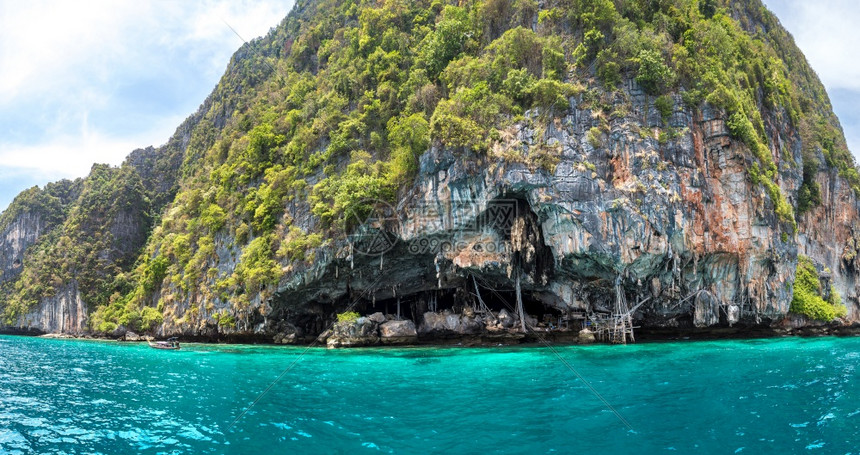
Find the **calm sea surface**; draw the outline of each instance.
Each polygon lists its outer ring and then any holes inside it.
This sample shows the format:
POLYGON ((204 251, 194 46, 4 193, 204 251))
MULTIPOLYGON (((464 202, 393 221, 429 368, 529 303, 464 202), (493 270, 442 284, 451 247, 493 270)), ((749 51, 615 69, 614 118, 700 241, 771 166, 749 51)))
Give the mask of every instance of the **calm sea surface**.
POLYGON ((551 350, 540 348, 423 348, 336 350, 274 347, 186 344, 180 352, 156 351, 142 344, 5 337, 0 337, 0 454, 261 453, 529 453, 639 454, 643 453, 860 454, 860 338, 781 339, 557 348, 560 355, 600 393, 633 428, 626 427, 551 350), (243 416, 230 425, 292 363, 293 367, 243 416))

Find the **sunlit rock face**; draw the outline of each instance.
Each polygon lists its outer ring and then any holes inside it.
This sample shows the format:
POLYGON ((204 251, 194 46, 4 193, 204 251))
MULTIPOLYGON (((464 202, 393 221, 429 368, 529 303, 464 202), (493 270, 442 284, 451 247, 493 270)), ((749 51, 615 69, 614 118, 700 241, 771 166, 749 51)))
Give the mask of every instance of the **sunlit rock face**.
MULTIPOLYGON (((649 99, 630 83, 633 109, 625 117, 613 119, 596 144, 586 137, 596 123, 593 111, 577 108, 578 99, 572 97, 570 113, 539 129, 521 125, 511 129, 511 150, 496 150, 497 156, 478 158, 444 148, 434 148, 422 157, 420 174, 413 188, 397 207, 381 207, 362 233, 345 240, 310 269, 295 271, 285 280, 272 308, 299 312, 309 302, 337 305, 352 302, 391 301, 399 296, 417 303, 413 315, 423 331, 442 330, 445 321, 428 322, 424 312, 436 294, 474 300, 473 275, 485 286, 513 290, 518 276, 526 299, 563 311, 611 312, 618 291, 624 294, 630 308, 643 301, 634 316, 638 325, 657 328, 700 328, 712 326, 765 325, 782 322, 790 306, 798 249, 835 272, 833 280, 856 319, 857 303, 853 258, 842 246, 852 243, 851 219, 856 219, 856 200, 848 188, 840 190, 838 178, 821 175, 822 187, 830 187, 822 207, 800 219, 798 243, 791 226, 779 220, 766 193, 749 179, 750 152, 730 137, 720 111, 708 109, 696 113, 684 108, 676 96, 674 113, 664 122, 649 99), (528 157, 537 144, 547 144, 560 152, 560 160, 551 169, 529 166, 528 157), (668 140, 659 138, 659 131, 669 128, 680 133, 668 140), (517 152, 522 161, 508 159, 517 152)), ((800 183, 799 167, 801 143, 789 126, 773 122, 772 152, 780 170, 779 182, 785 194, 795 195, 800 183)))
MULTIPOLYGON (((80 332, 93 328, 86 315, 115 302, 131 313, 148 309, 161 319, 148 329, 154 335, 298 343, 318 340, 344 346, 525 332, 525 321, 547 330, 588 317, 632 312, 632 323, 641 328, 694 330, 729 327, 801 327, 806 320, 787 318, 799 254, 812 258, 822 283, 822 296, 838 290, 853 322, 860 318, 857 275, 860 270, 857 196, 844 178, 852 170, 802 139, 804 126, 786 106, 768 101, 760 67, 747 80, 755 108, 756 150, 738 138, 740 129, 717 98, 690 94, 698 90, 686 81, 646 93, 630 70, 622 71, 611 84, 572 60, 558 76, 567 88, 550 102, 521 104, 486 131, 491 140, 456 148, 441 135, 428 130, 414 181, 414 166, 384 200, 335 205, 371 207, 370 213, 323 214, 311 210, 313 193, 323 182, 349 168, 352 152, 363 152, 374 165, 383 165, 389 154, 383 129, 367 131, 380 145, 363 150, 359 140, 325 162, 263 189, 266 171, 276 169, 282 144, 255 159, 254 176, 242 154, 261 115, 257 107, 287 103, 292 87, 255 70, 275 67, 252 60, 257 53, 244 46, 233 58, 223 80, 197 113, 184 122, 164 147, 134 150, 120 170, 138 198, 119 204, 125 190, 95 199, 108 215, 92 217, 83 229, 62 216, 73 235, 52 253, 55 260, 86 239, 92 268, 64 261, 66 276, 55 280, 51 269, 26 283, 39 297, 16 302, 27 311, 10 312, 15 326, 40 331, 80 332), (257 196, 288 187, 296 194, 268 199, 264 211, 275 227, 254 227, 258 212, 257 196), (801 185, 808 190, 812 179, 820 190, 820 201, 791 222, 791 207, 798 213, 801 185), (330 330, 340 313, 383 316, 330 330), (199 210, 204 199, 209 206, 223 205, 222 221, 199 210), (242 272, 243 263, 265 255, 270 263, 242 272), (810 177, 802 172, 811 152, 820 164, 810 177), (111 291, 84 301, 99 286, 85 285, 86 276, 111 291), (295 251, 287 255, 278 247, 296 240, 295 251), (292 232, 315 237, 315 242, 298 242, 292 232), (168 261, 159 274, 152 265, 157 257, 168 261), (272 238, 254 255, 250 245, 272 238), (226 180, 231 173, 242 174, 236 186, 226 180), (774 197, 782 201, 782 217, 776 214, 774 197), (264 102, 250 95, 258 91, 270 97, 264 102), (229 165, 215 175, 214 164, 229 165)), ((266 58, 286 60, 305 77, 326 76, 326 65, 307 42, 303 24, 322 23, 336 11, 319 2, 299 2, 295 15, 263 40, 266 58), (291 53, 309 51, 310 58, 291 57, 291 53)), ((51 230, 37 212, 23 210, 0 230, 0 284, 10 288, 27 264, 27 251, 51 230)), ((751 36, 782 29, 755 4, 736 2, 727 10, 751 36)), ((448 82, 428 82, 426 122, 454 125, 459 117, 432 117, 448 82)), ((305 157, 329 156, 333 129, 312 133, 322 139, 299 144, 305 157)), ((789 37, 776 36, 791 68, 808 69, 789 37)), ((518 24, 540 36, 552 33, 536 18, 518 24)), ((823 88, 814 109, 830 111, 823 88)), ((816 91, 820 84, 812 80, 791 89, 816 91)), ((389 90, 373 82, 367 94, 389 90)), ((355 18, 325 22, 352 24, 355 18)), ((574 45, 582 31, 571 30, 574 45)), ((486 36, 495 41, 503 29, 486 36)), ((304 124, 316 124, 311 112, 304 124)))
POLYGON ((28 247, 36 242, 42 233, 42 221, 39 213, 27 211, 21 214, 7 226, 5 230, 0 233, 0 283, 10 281, 16 277, 20 272, 24 258, 24 254, 28 247))
MULTIPOLYGON (((687 110, 676 94, 672 116, 663 119, 649 98, 631 81, 626 88, 626 115, 612 118, 595 138, 593 131, 600 124, 578 96, 571 97, 566 115, 549 119, 538 112, 528 112, 529 121, 510 127, 504 144, 484 155, 434 146, 423 155, 418 176, 396 205, 382 204, 351 234, 322 246, 311 264, 285 264, 283 278, 273 298, 251 295, 249 316, 228 328, 203 318, 181 317, 201 303, 193 299, 171 302, 157 334, 212 337, 244 335, 307 341, 322 333, 336 312, 351 306, 367 314, 382 310, 392 313, 399 298, 405 318, 413 320, 418 333, 482 333, 499 321, 470 322, 463 327, 427 329, 426 311, 457 310, 475 302, 478 292, 495 301, 497 313, 506 297, 511 304, 516 283, 538 317, 542 308, 558 312, 611 313, 616 297, 622 293, 629 309, 637 305, 634 322, 641 327, 672 328, 773 324, 782 321, 788 312, 798 252, 807 255, 824 268, 847 305, 849 320, 858 318, 857 260, 860 237, 852 225, 858 216, 856 197, 840 177, 822 171, 818 176, 823 203, 799 218, 798 233, 779 220, 765 191, 749 179, 750 151, 729 135, 721 110, 687 110), (533 164, 542 147, 551 149, 559 158, 549 166, 533 164), (489 289, 499 290, 503 295, 494 299, 489 289), (670 138, 660 132, 674 131, 670 138)), ((86 329, 87 308, 73 284, 41 302, 18 325, 48 332, 80 332, 86 329)), ((801 141, 789 125, 769 119, 773 159, 778 163, 780 187, 791 199, 800 185, 801 141)), ((38 216, 25 213, 3 231, 2 276, 14 275, 26 249, 41 235, 38 216)), ((141 231, 131 215, 122 213, 107 226, 116 239, 134 239, 141 231)), ((215 242, 219 270, 235 268, 237 261, 232 239, 221 236, 215 242)), ((319 228, 305 206, 294 206, 290 213, 303 230, 319 228)))
POLYGON ((54 333, 83 334, 88 330, 86 323, 88 314, 86 305, 82 299, 77 283, 73 282, 69 285, 62 287, 54 296, 43 299, 31 312, 22 317, 18 325, 20 328, 35 332, 54 333))

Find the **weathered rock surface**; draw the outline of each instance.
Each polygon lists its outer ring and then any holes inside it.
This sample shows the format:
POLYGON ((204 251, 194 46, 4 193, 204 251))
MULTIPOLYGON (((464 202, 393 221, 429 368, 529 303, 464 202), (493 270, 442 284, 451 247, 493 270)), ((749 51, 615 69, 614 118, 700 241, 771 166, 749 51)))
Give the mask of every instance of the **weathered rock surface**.
POLYGON ((299 331, 296 327, 291 324, 284 322, 281 326, 280 330, 272 337, 272 341, 276 344, 294 344, 298 341, 299 331))
MULTIPOLYGON (((543 132, 521 124, 511 130, 526 153, 539 143, 555 144, 560 160, 552 170, 534 168, 520 162, 460 156, 461 152, 435 147, 423 155, 416 183, 394 210, 401 215, 369 227, 368 233, 385 233, 386 247, 376 251, 360 237, 337 240, 317 251, 315 264, 291 264, 271 301, 252 300, 248 325, 259 334, 271 329, 255 324, 253 313, 271 322, 287 319, 309 334, 319 334, 350 295, 365 294, 366 300, 358 306, 366 311, 378 301, 413 301, 408 316, 418 321, 418 334, 470 335, 514 328, 513 309, 503 309, 487 320, 447 308, 428 312, 430 300, 444 295, 458 305, 474 299, 472 275, 481 278, 481 289, 513 290, 519 274, 523 297, 533 304, 564 312, 611 313, 617 293, 622 293, 631 306, 645 302, 633 315, 635 324, 647 328, 691 329, 718 326, 778 325, 788 313, 798 250, 833 270, 833 282, 849 309, 849 320, 858 317, 857 251, 860 247, 852 226, 858 215, 856 198, 839 177, 820 175, 825 201, 815 212, 802 216, 796 243, 790 227, 778 219, 768 195, 747 176, 751 155, 747 147, 730 137, 721 110, 689 110, 676 95, 674 112, 664 125, 652 102, 632 81, 626 89, 633 107, 627 116, 612 119, 597 148, 585 136, 596 123, 594 113, 573 96, 570 111, 543 132), (656 135, 640 133, 670 127, 681 134, 663 143, 656 135), (824 223, 824 230, 815 225, 816 216, 824 223)), ((791 199, 800 185, 801 140, 787 124, 772 121, 772 154, 779 167, 779 184, 791 199)), ((346 328, 334 329, 328 345, 364 345, 378 342, 376 333, 345 333, 346 328)), ((315 225, 305 208, 298 207, 290 214, 309 231, 315 225)), ((166 325, 163 334, 199 332, 200 327, 166 325)), ((179 302, 174 310, 177 320, 193 305, 179 302)), ((383 314, 373 314, 369 323, 382 324, 383 314)), ((227 260, 218 267, 235 266, 227 260)), ((218 255, 230 258, 229 249, 218 255)))
POLYGON ((464 314, 451 313, 448 309, 440 313, 429 312, 423 313, 423 320, 418 331, 423 334, 434 334, 437 336, 442 336, 446 334, 471 335, 480 334, 484 329, 484 325, 481 319, 474 316, 468 316, 464 314))
MULTIPOLYGON (((694 328, 698 326, 771 324, 781 321, 788 312, 798 250, 833 270, 833 282, 847 304, 849 321, 858 319, 860 234, 854 234, 858 214, 856 197, 838 176, 820 174, 824 204, 801 218, 797 244, 786 225, 780 223, 766 194, 748 178, 749 150, 729 136, 722 113, 716 110, 690 111, 677 96, 668 126, 684 133, 665 143, 636 131, 665 128, 649 99, 632 82, 627 88, 634 107, 626 117, 613 119, 600 147, 592 146, 585 135, 596 124, 591 110, 579 107, 579 98, 570 98, 571 110, 542 133, 521 124, 510 131, 528 149, 539 142, 557 145, 560 160, 553 170, 535 169, 517 161, 464 159, 452 150, 434 147, 422 156, 420 172, 411 191, 399 202, 400 218, 375 227, 394 240, 386 250, 357 255, 353 250, 365 247, 361 242, 336 241, 321 250, 314 265, 290 267, 272 301, 252 299, 248 315, 239 315, 237 333, 277 334, 274 324, 287 320, 308 336, 320 333, 349 293, 365 292, 380 301, 401 296, 425 301, 430 293, 470 289, 472 274, 499 288, 513 289, 518 273, 525 298, 560 311, 610 312, 616 293, 622 291, 630 303, 648 300, 634 315, 637 326, 694 328), (268 326, 258 321, 265 314, 268 326)), ((87 309, 72 285, 22 319, 20 326, 47 331, 79 332, 83 329, 87 309)), ((514 320, 506 309, 490 324, 455 312, 426 312, 426 304, 411 315, 420 321, 418 333, 476 334, 486 327, 512 328, 514 320)), ((787 125, 775 124, 771 132, 783 190, 791 196, 798 191, 801 143, 787 125)), ((385 322, 379 312, 355 327, 335 327, 328 345, 365 345, 379 342, 375 327, 385 322)), ((199 335, 211 329, 202 319, 196 326, 178 324, 193 302, 175 302, 159 335, 199 335)), ((8 228, 4 238, 13 259, 36 237, 38 220, 23 217, 20 224, 8 228)), ((219 269, 235 267, 235 254, 219 247, 219 269)), ((313 225, 299 207, 292 216, 313 225)), ((296 340, 294 332, 278 337, 279 342, 296 340)), ((0 264, 5 270, 14 268, 14 259, 0 264)))
POLYGON ((128 331, 128 329, 123 325, 118 325, 117 328, 110 333, 110 336, 117 339, 122 339, 128 331))
POLYGON ((380 312, 376 312, 366 317, 372 321, 378 324, 382 324, 386 321, 386 317, 380 312))
POLYGON ((408 344, 416 342, 418 336, 414 322, 410 320, 392 320, 382 323, 379 327, 380 337, 382 344, 408 344))
POLYGON ((369 346, 379 344, 378 324, 366 317, 360 317, 353 322, 338 322, 332 328, 332 332, 326 341, 328 347, 348 347, 369 346))
POLYGON ((497 317, 498 325, 502 328, 507 329, 513 327, 515 322, 515 318, 509 313, 508 313, 506 309, 502 309, 499 313, 497 317))
POLYGON ((42 226, 41 217, 38 213, 26 212, 17 217, 0 235, 0 282, 9 281, 19 274, 26 249, 36 242, 42 233, 42 226))
POLYGON ((81 334, 86 330, 87 308, 82 299, 76 281, 68 285, 61 288, 54 297, 43 299, 37 306, 21 319, 18 327, 49 333, 58 333, 81 334))
MULTIPOLYGON (((519 163, 489 160, 481 164, 461 159, 450 150, 434 148, 422 157, 420 174, 412 191, 400 204, 401 219, 382 227, 396 240, 390 248, 376 255, 348 255, 346 245, 323 256, 326 260, 286 277, 273 305, 301 306, 305 302, 336 302, 348 289, 373 293, 378 301, 400 295, 424 296, 435 290, 471 289, 470 275, 475 274, 499 288, 513 289, 519 268, 524 297, 561 311, 611 311, 616 292, 623 292, 630 305, 648 300, 634 315, 637 326, 689 328, 739 324, 754 325, 780 322, 789 310, 797 251, 789 226, 780 222, 767 195, 746 175, 750 154, 743 145, 730 138, 721 111, 690 112, 677 97, 669 125, 683 134, 665 144, 634 131, 664 127, 647 98, 631 83, 634 110, 625 118, 613 120, 601 147, 593 147, 584 137, 594 123, 591 110, 578 108, 578 99, 571 99, 571 111, 542 136, 522 125, 512 133, 526 141, 543 141, 558 145, 561 158, 554 171, 536 170, 519 163)), ((787 126, 775 125, 773 142, 782 146, 772 152, 780 164, 780 183, 787 194, 795 194, 799 183, 800 143, 787 126)), ((458 314, 423 312, 418 333, 444 331, 461 334, 475 330, 458 314)), ((824 257, 835 265, 837 286, 855 315, 858 293, 846 276, 852 272, 837 253, 824 257)), ((514 319, 503 309, 497 324, 510 329, 514 319)), ((847 192, 836 205, 857 203, 847 192)), ((823 254, 805 246, 809 255, 817 259, 823 254)), ((833 245, 841 241, 831 237, 822 243, 833 245)), ((817 231, 801 221, 801 230, 817 231)))
POLYGON ((860 258, 857 253, 860 248, 860 204, 855 194, 845 181, 833 173, 821 171, 817 175, 816 181, 820 185, 822 204, 801 216, 797 240, 799 252, 813 259, 819 264, 831 271, 830 279, 842 296, 848 311, 848 319, 854 321, 860 320, 860 304, 857 299, 860 294, 860 258))
POLYGON ((578 338, 578 342, 581 344, 591 344, 595 342, 595 337, 594 332, 587 328, 585 328, 579 331, 578 338))
MULTIPOLYGON (((854 192, 832 169, 816 174, 823 203, 799 217, 797 230, 777 217, 770 195, 748 175, 756 154, 728 133, 726 113, 706 105, 689 109, 681 93, 672 94, 672 112, 664 117, 634 80, 626 80, 618 92, 603 92, 597 88, 572 97, 552 115, 530 110, 522 121, 499 133, 503 140, 486 153, 433 145, 421 156, 415 184, 398 195, 398 201, 348 238, 331 239, 314 251, 315 261, 278 264, 284 274, 272 293, 249 289, 241 304, 204 293, 182 292, 168 285, 153 292, 151 303, 166 301, 165 322, 156 330, 160 336, 256 336, 282 344, 319 336, 344 308, 354 303, 368 317, 335 325, 326 336, 329 347, 371 345, 411 334, 405 321, 390 321, 376 308, 395 306, 419 323, 415 336, 459 336, 518 330, 512 295, 519 288, 525 304, 561 315, 575 313, 608 314, 621 296, 629 308, 642 303, 632 315, 636 325, 656 329, 704 329, 717 326, 785 326, 798 254, 809 256, 826 271, 848 308, 848 321, 860 320, 860 205, 854 192), (236 319, 235 327, 221 327, 213 317, 226 311, 236 319), (481 297, 489 301, 493 313, 470 310, 481 297), (551 165, 538 165, 548 155, 551 165)), ((126 160, 155 198, 153 208, 170 200, 193 126, 206 114, 214 132, 232 120, 227 106, 210 114, 204 108, 182 125, 164 150, 171 158, 159 162, 157 149, 138 149, 126 160)), ((803 168, 801 135, 782 112, 763 112, 762 124, 776 172, 775 181, 790 202, 796 206, 803 168)), ((76 333, 84 329, 88 309, 75 282, 66 283, 19 320, 17 326, 39 331, 76 333)), ((24 212, 0 233, 0 284, 18 273, 25 249, 42 236, 42 222, 36 214, 24 212)), ((205 267, 216 276, 232 276, 242 255, 242 246, 226 233, 214 235, 214 253, 205 267)), ((120 211, 103 229, 120 244, 139 245, 145 228, 135 221, 138 214, 120 211)), ((293 226, 307 233, 323 229, 307 205, 292 200, 283 207, 293 226)), ((786 323, 795 329, 813 324, 795 317, 786 323)), ((110 259, 119 249, 99 253, 110 259)))

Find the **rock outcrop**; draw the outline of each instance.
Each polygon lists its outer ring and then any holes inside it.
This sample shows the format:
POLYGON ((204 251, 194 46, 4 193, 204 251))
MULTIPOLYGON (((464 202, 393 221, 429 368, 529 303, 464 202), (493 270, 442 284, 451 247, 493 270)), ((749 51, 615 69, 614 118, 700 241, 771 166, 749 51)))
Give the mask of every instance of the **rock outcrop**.
POLYGON ((19 327, 39 332, 52 333, 81 334, 86 331, 87 310, 85 302, 82 300, 76 281, 60 289, 55 296, 43 299, 38 305, 20 320, 19 327))
POLYGON ((326 341, 328 347, 354 347, 375 345, 379 343, 379 337, 378 324, 372 320, 366 317, 360 317, 354 321, 350 321, 338 322, 332 327, 331 334, 326 341))
POLYGON ((28 211, 19 215, 10 223, 0 235, 0 282, 5 282, 14 279, 20 272, 24 258, 25 251, 36 242, 42 233, 41 214, 28 211))
POLYGON ((399 345, 414 344, 419 338, 413 321, 409 320, 386 319, 380 312, 364 317, 360 317, 353 321, 344 321, 335 323, 330 332, 323 335, 325 339, 327 346, 331 348, 344 347, 372 346, 380 344, 389 345, 399 345))
POLYGON ((384 344, 414 344, 417 340, 417 333, 414 322, 410 320, 393 320, 382 323, 379 327, 380 335, 380 341, 384 344))
POLYGON ((822 203, 801 217, 797 241, 799 253, 811 258, 829 272, 829 278, 836 289, 844 297, 848 296, 848 320, 860 321, 860 304, 857 299, 860 294, 860 260, 857 254, 860 248, 860 202, 854 192, 843 179, 831 172, 819 172, 816 176, 816 182, 821 189, 822 203))
MULTIPOLYGON (((422 157, 420 174, 408 196, 396 209, 404 216, 373 227, 390 242, 383 251, 348 254, 369 246, 358 241, 326 252, 314 267, 288 275, 273 304, 336 301, 348 291, 365 292, 380 300, 397 296, 421 298, 429 293, 470 289, 472 275, 512 291, 519 273, 526 298, 563 312, 610 311, 616 292, 623 292, 632 303, 648 300, 635 314, 636 323, 655 328, 689 328, 739 324, 756 325, 781 321, 789 310, 797 251, 790 228, 780 222, 767 195, 748 179, 749 151, 730 137, 721 114, 717 110, 691 111, 676 97, 676 108, 666 126, 649 100, 632 81, 628 88, 633 104, 628 116, 613 120, 601 146, 590 145, 586 137, 594 123, 594 111, 578 108, 580 99, 571 98, 571 111, 543 135, 522 125, 511 131, 530 148, 541 142, 557 145, 561 157, 553 171, 533 169, 524 164, 490 160, 478 165, 444 148, 434 148, 422 157), (637 133, 668 126, 685 133, 667 143, 637 133)), ((800 143, 787 126, 774 130, 775 156, 792 156, 779 164, 785 193, 797 192, 800 143)), ((473 331, 469 318, 453 313, 424 313, 418 332, 445 330, 462 335, 473 331)), ((822 254, 809 248, 807 254, 849 274, 838 253, 822 254)), ((835 281, 855 313, 858 293, 841 276, 835 281)), ((824 243, 834 250, 841 241, 831 232, 824 243)), ((512 325, 505 310, 498 323, 505 327, 512 325)), ((856 204, 853 196, 847 195, 841 204, 856 204)), ((802 224, 800 228, 809 232, 821 231, 802 224)))
MULTIPOLYGON (((632 18, 607 6, 603 37, 592 44, 580 42, 587 31, 572 24, 528 8, 500 21, 464 11, 458 20, 433 5, 426 12, 447 21, 479 21, 483 35, 444 48, 460 49, 448 57, 424 49, 402 58, 401 66, 380 63, 399 39, 364 36, 346 47, 359 49, 352 60, 374 57, 361 81, 315 79, 329 73, 342 39, 371 30, 341 30, 373 17, 339 9, 337 2, 300 1, 296 11, 266 38, 237 52, 218 87, 163 147, 134 150, 120 169, 97 166, 77 190, 70 190, 50 220, 24 202, 0 218, 0 290, 11 290, 25 267, 32 267, 28 292, 0 304, 13 326, 39 331, 119 333, 121 324, 146 319, 151 326, 121 329, 210 339, 260 339, 286 344, 322 339, 331 347, 413 343, 421 339, 521 335, 526 327, 579 333, 584 320, 627 311, 636 327, 695 331, 712 327, 800 327, 813 322, 792 317, 787 322, 799 254, 809 256, 848 308, 847 322, 860 320, 860 208, 847 161, 834 164, 838 122, 817 111, 830 110, 826 95, 790 39, 757 2, 729 2, 722 23, 691 2, 688 9, 706 48, 712 38, 747 33, 761 45, 756 64, 744 62, 746 92, 699 86, 701 68, 676 68, 679 78, 668 77, 659 88, 637 72, 639 56, 650 56, 657 67, 691 62, 683 33, 654 28, 634 52, 608 75, 596 67, 601 45, 610 46, 616 31, 644 35, 632 18), (469 113, 456 93, 492 84, 506 91, 495 112, 469 113), (821 115, 833 137, 814 139, 802 115, 821 115), (513 66, 491 77, 477 70, 504 51, 513 66), (396 188, 380 177, 390 168, 403 168, 396 188), (370 315, 331 326, 341 312, 355 311, 370 315), (268 61, 275 61, 299 83, 286 85, 268 61), (803 84, 784 74, 799 69, 810 76, 803 84), (48 242, 28 264, 28 251, 42 239, 48 242), (529 45, 535 56, 503 49, 529 45), (418 129, 397 123, 414 114, 418 129), (383 161, 404 152, 409 163, 383 161), (490 138, 457 140, 487 130, 490 138), (454 139, 438 130, 458 125, 454 139), (732 27, 732 33, 707 35, 722 26, 732 27), (562 34, 565 47, 545 37, 562 34), (696 80, 679 81, 682 72, 692 72, 696 80), (450 85, 475 77, 481 84, 450 85), (808 205, 811 187, 820 201, 808 205), (356 201, 368 193, 382 199, 356 201)), ((401 8, 389 12, 426 34, 434 21, 401 8)), ((740 71, 733 62, 714 62, 710 71, 740 71)), ((492 94, 474 91, 475 104, 493 101, 492 94)), ((437 43, 427 36, 415 42, 437 43)))

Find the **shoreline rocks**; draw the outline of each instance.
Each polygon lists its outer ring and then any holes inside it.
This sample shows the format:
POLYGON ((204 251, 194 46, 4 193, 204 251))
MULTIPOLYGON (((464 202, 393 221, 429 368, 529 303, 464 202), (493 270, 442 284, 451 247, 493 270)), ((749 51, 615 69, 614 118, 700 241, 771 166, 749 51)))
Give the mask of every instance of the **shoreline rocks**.
POLYGON ((418 338, 418 334, 414 322, 407 319, 405 320, 393 320, 382 323, 379 328, 380 335, 380 339, 383 344, 413 344, 417 342, 418 338))
MULTIPOLYGON (((426 312, 419 327, 411 319, 398 319, 378 313, 358 318, 354 321, 338 323, 318 336, 302 335, 293 328, 287 328, 275 334, 261 333, 254 337, 233 338, 228 335, 221 337, 201 337, 177 335, 182 342, 238 344, 324 345, 330 348, 421 345, 426 346, 492 346, 543 343, 581 345, 599 343, 591 329, 561 329, 544 326, 535 327, 535 332, 524 333, 520 331, 518 322, 511 316, 512 327, 505 329, 499 321, 507 319, 503 312, 484 315, 452 313, 449 309, 438 313, 426 312)), ((795 336, 806 337, 829 336, 860 336, 860 322, 834 321, 829 323, 804 321, 796 317, 789 317, 777 324, 753 326, 741 325, 700 328, 644 328, 636 331, 637 342, 677 340, 741 339, 795 336)), ((23 333, 0 328, 0 334, 35 336, 51 339, 84 339, 135 343, 155 340, 152 336, 138 334, 125 330, 122 337, 108 337, 84 333, 73 334, 57 333, 23 333)))

